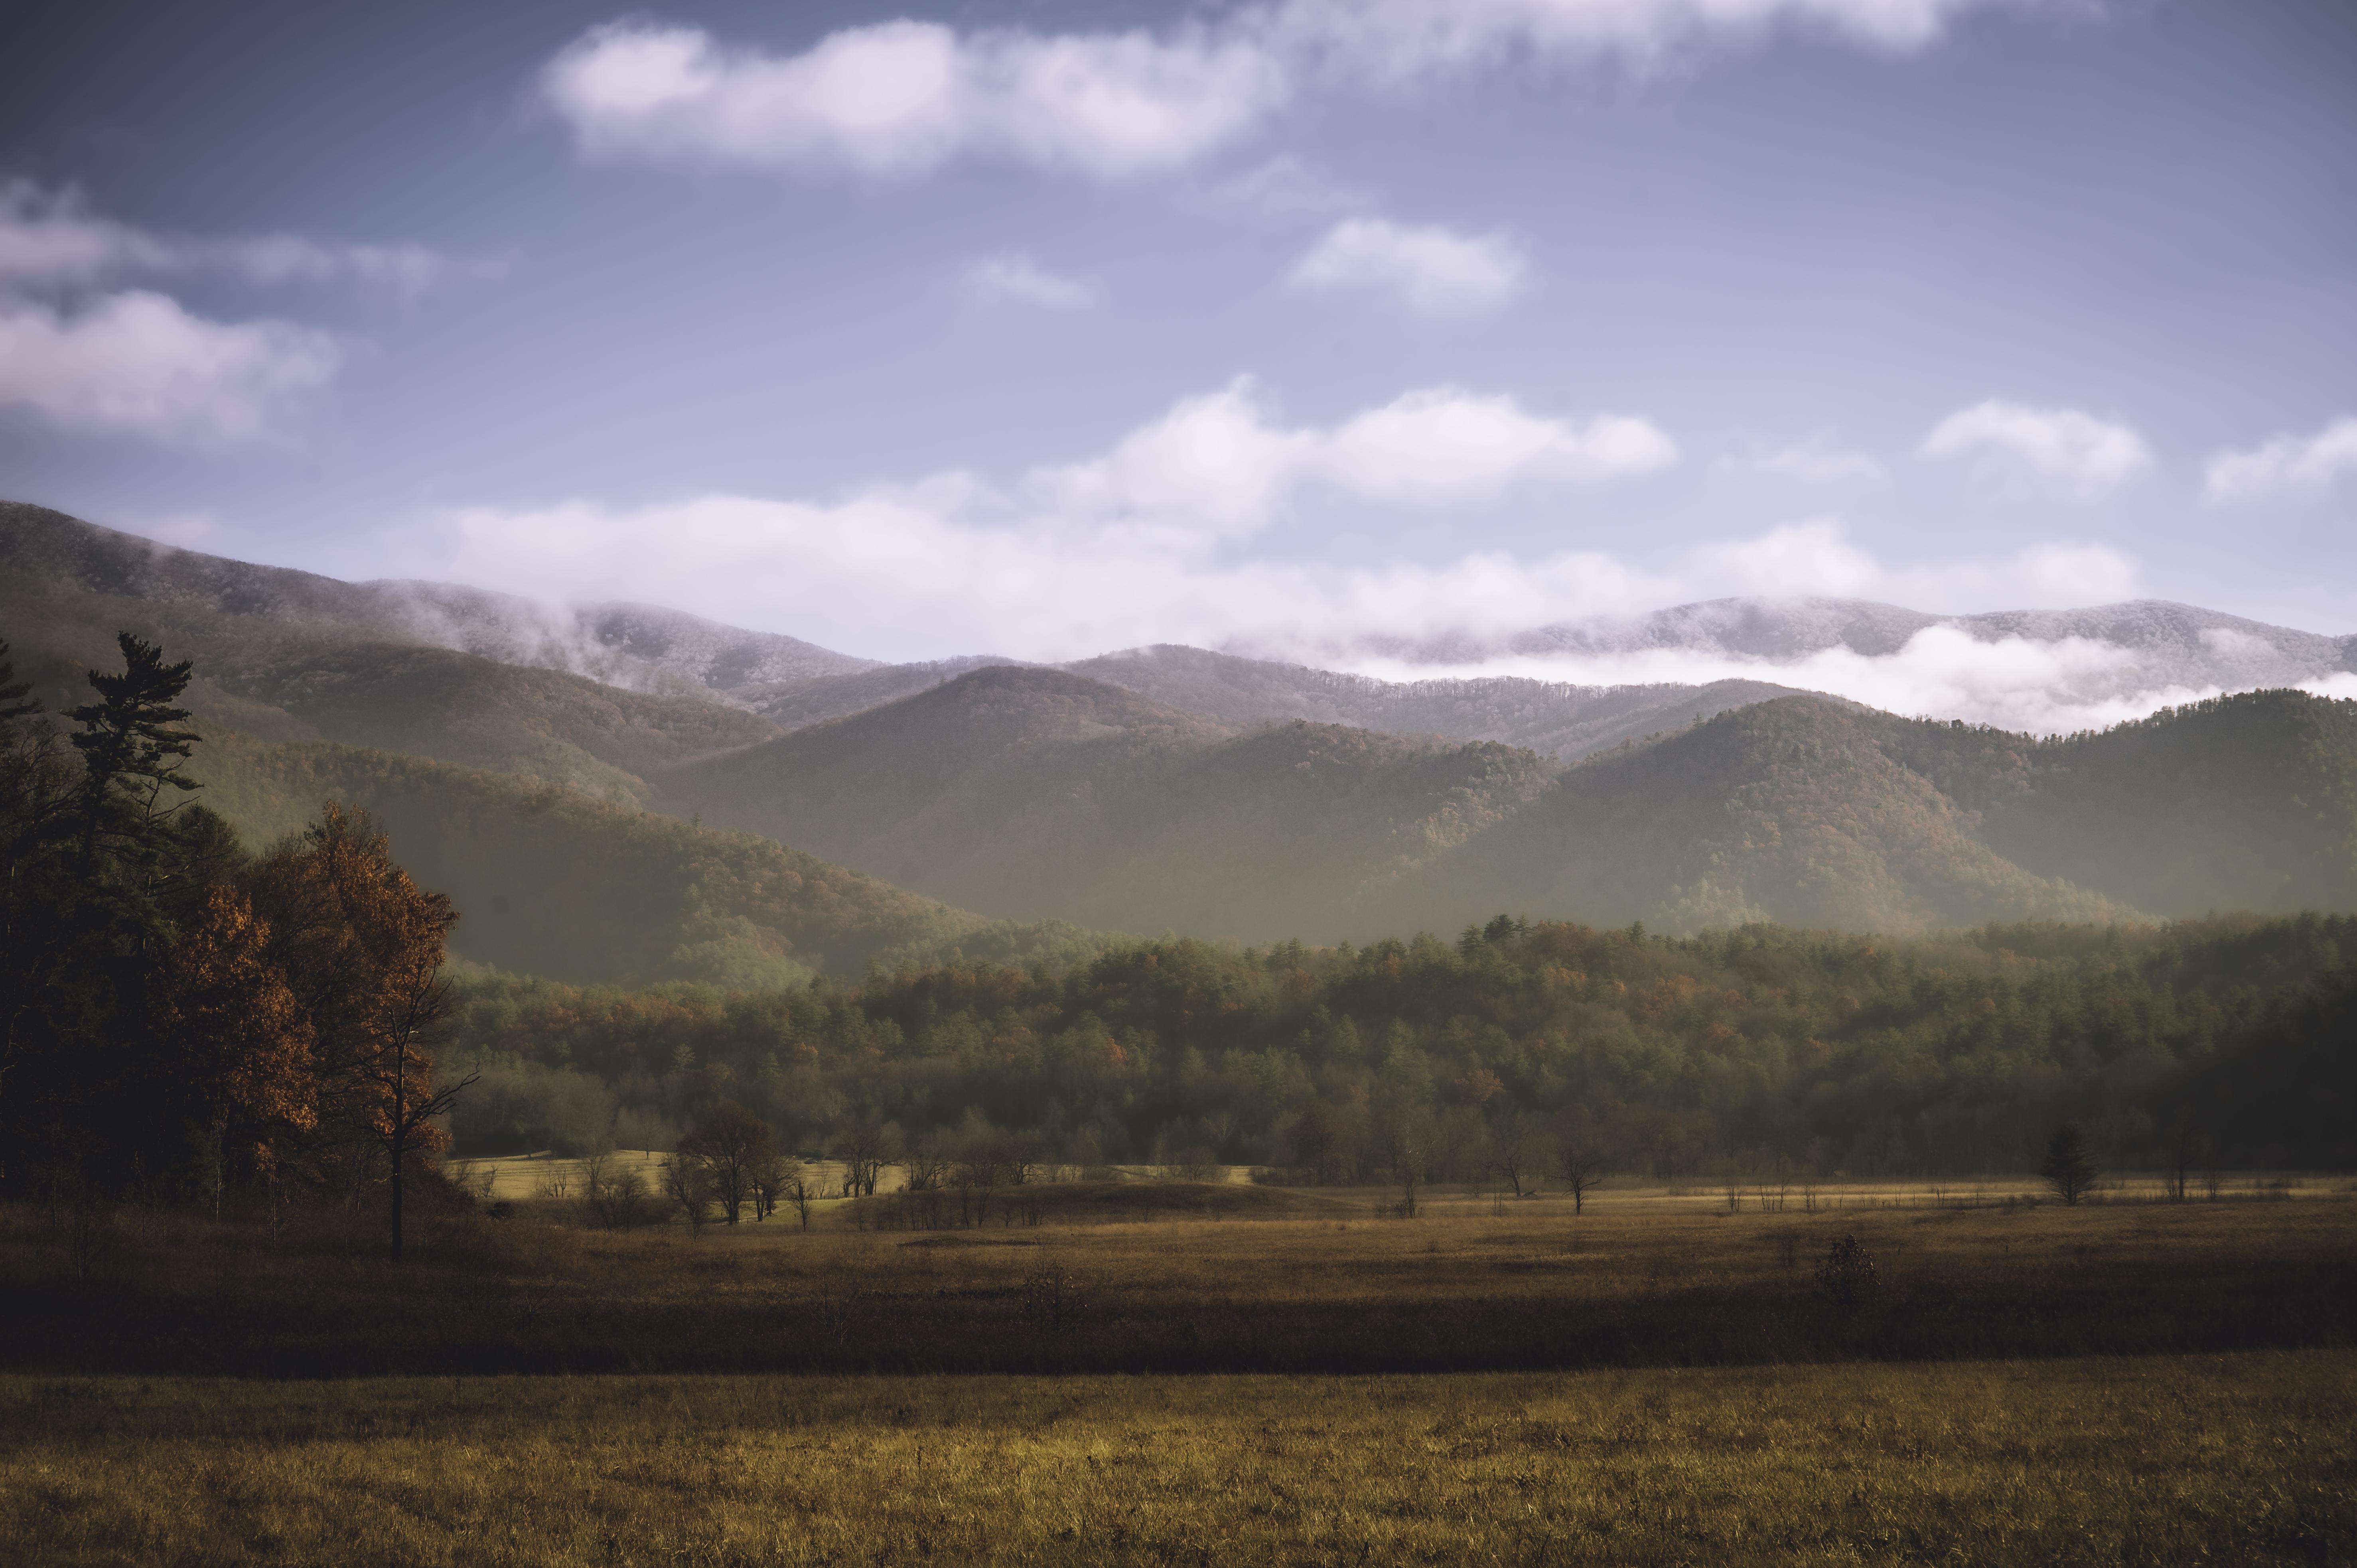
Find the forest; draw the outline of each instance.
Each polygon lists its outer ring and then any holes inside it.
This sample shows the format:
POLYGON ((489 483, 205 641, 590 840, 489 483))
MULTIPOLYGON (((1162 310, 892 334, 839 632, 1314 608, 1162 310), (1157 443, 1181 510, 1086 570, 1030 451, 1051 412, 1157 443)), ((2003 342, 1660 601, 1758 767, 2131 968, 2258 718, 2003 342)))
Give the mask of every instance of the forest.
POLYGON ((1307 1181, 1383 1180, 1408 1145, 1433 1180, 1532 1179, 1571 1148, 1616 1171, 1669 1180, 1766 1171, 1855 1176, 2029 1171, 2058 1123, 2080 1123, 2102 1159, 2120 1168, 2344 1166, 2357 1159, 2357 1134, 2330 1108, 2352 1103, 2351 1039, 2357 1024, 2357 918, 2220 917, 2150 928, 2020 925, 1904 941, 1758 926, 1680 939, 1501 916, 1456 938, 1243 948, 1174 939, 1125 945, 1068 969, 951 961, 873 971, 861 980, 739 993, 685 984, 625 992, 482 973, 458 981, 449 1054, 481 1075, 454 1120, 462 1152, 662 1146, 722 1099, 751 1106, 805 1153, 847 1137, 937 1154, 999 1143, 1059 1164, 1254 1164, 1307 1181))
POLYGON ((382 1198, 393 1255, 402 1249, 405 1165, 426 1171, 448 1138, 439 1123, 467 1082, 438 1078, 432 1047, 449 1004, 445 937, 458 917, 447 896, 417 887, 368 818, 328 801, 307 828, 253 855, 221 817, 192 799, 202 785, 186 770, 199 739, 179 705, 191 669, 128 632, 120 637, 121 673, 91 672, 96 700, 68 711, 69 733, 42 714, 0 650, 0 1187, 86 1216, 118 1197, 221 1211, 225 1198, 280 1200, 290 1190, 356 1204, 382 1198))

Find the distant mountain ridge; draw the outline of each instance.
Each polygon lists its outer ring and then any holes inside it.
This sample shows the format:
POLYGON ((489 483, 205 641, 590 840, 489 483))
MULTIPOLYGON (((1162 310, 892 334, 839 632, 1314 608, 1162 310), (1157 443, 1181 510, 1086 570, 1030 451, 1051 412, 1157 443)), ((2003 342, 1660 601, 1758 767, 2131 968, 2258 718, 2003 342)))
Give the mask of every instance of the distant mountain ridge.
MULTIPOLYGON (((982 937, 1046 951, 1008 920, 1260 940, 1364 938, 1514 912, 1684 929, 1758 919, 1907 932, 1989 920, 2147 918, 2229 909, 2357 909, 2357 703, 2276 690, 2219 700, 2066 741, 1907 718, 1759 681, 1607 687, 1498 678, 1397 682, 1166 644, 1050 667, 989 657, 888 666, 639 606, 587 607, 553 621, 526 601, 439 585, 355 584, 164 548, 33 507, 0 507, 0 636, 54 706, 81 700, 82 671, 112 662, 116 628, 151 637, 199 666, 189 702, 220 746, 219 800, 248 832, 277 832, 332 791, 379 808, 469 908, 468 955, 577 978, 722 978, 835 967, 982 937)), ((1966 635, 2120 635, 2164 659, 2298 668, 2357 653, 2357 639, 2320 639, 2171 605, 1973 618, 1966 635)), ((1937 619, 1856 601, 1747 601, 1685 607, 1609 635, 1745 652, 1899 646, 1937 619)))
POLYGON ((1680 606, 1639 616, 1601 616, 1554 624, 1493 639, 1446 639, 1394 645, 1393 651, 1416 663, 1466 663, 1491 654, 1613 656, 1667 650, 1707 653, 1773 663, 1792 661, 1837 648, 1868 657, 1895 655, 1919 632, 1936 627, 1954 628, 1985 643, 2013 637, 2043 643, 2078 638, 2135 652, 2140 671, 2153 685, 2227 688, 2291 684, 2340 671, 2357 671, 2357 636, 2319 635, 2169 601, 2141 600, 2070 610, 2026 610, 1943 616, 1871 601, 1800 596, 1728 598, 1680 606))

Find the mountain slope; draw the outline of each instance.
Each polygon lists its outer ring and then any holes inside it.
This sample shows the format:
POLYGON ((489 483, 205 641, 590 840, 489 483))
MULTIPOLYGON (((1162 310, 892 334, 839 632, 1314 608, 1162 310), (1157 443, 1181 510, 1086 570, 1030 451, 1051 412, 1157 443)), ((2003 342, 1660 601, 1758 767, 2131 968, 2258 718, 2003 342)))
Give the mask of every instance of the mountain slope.
POLYGON ((1816 698, 1792 698, 1736 711, 1650 744, 1595 758, 1569 771, 1531 809, 1499 825, 1405 890, 1408 899, 1461 922, 1503 908, 1615 924, 1637 918, 1678 930, 1768 918, 1792 925, 1906 932, 1999 920, 2116 918, 2135 912, 2111 899, 2015 865, 1973 836, 1974 820, 1925 778, 1892 759, 1877 744, 1872 716, 1816 698))
POLYGON ((1301 724, 1243 734, 1103 683, 1049 669, 990 666, 888 706, 656 777, 667 809, 784 839, 890 880, 996 913, 1113 927, 1256 937, 1331 929, 1339 908, 1370 887, 1432 857, 1532 798, 1555 769, 1531 754, 1496 746, 1440 746, 1354 729, 1301 724))
POLYGON ((1751 707, 1572 769, 1541 800, 1415 881, 1399 914, 1418 902, 1464 919, 1498 907, 1610 921, 1637 917, 1677 929, 1751 919, 1903 932, 1994 920, 2190 917, 2219 910, 2357 910, 2357 703, 2276 690, 2218 699, 2098 734, 2052 740, 1899 717, 1800 697, 1751 707))
POLYGON ((764 718, 707 701, 630 691, 558 669, 521 665, 424 641, 404 606, 387 603, 364 586, 185 552, 158 552, 145 542, 27 508, 0 509, 0 633, 17 647, 16 664, 54 707, 82 700, 84 671, 114 663, 113 633, 131 629, 198 665, 188 703, 206 723, 285 742, 339 741, 534 777, 611 799, 643 800, 642 772, 691 757, 756 743, 779 732, 764 718))
POLYGON ((2271 913, 2357 908, 2357 703, 2287 691, 2261 691, 2191 704, 2104 732, 2043 741, 1991 731, 1876 716, 1884 752, 1925 776, 1980 820, 1979 837, 2021 865, 2094 886, 2154 911, 2180 917, 2229 908, 2271 913))
POLYGON ((547 784, 360 748, 272 745, 228 735, 202 745, 192 770, 207 783, 199 798, 257 844, 300 827, 328 799, 368 808, 391 834, 396 854, 421 884, 450 894, 463 917, 453 947, 470 961, 580 984, 641 984, 668 980, 699 980, 736 985, 779 983, 821 972, 855 974, 870 961, 963 950, 972 957, 1011 958, 1091 951, 1095 939, 1070 929, 1017 927, 954 908, 754 835, 722 832, 606 802, 547 784))
POLYGON ((1068 664, 1060 668, 1141 693, 1168 705, 1240 727, 1297 719, 1457 740, 1492 740, 1570 761, 1631 739, 1678 727, 1734 707, 1796 693, 1793 689, 1760 682, 1724 681, 1704 685, 1583 686, 1508 677, 1399 682, 1160 644, 1068 664))

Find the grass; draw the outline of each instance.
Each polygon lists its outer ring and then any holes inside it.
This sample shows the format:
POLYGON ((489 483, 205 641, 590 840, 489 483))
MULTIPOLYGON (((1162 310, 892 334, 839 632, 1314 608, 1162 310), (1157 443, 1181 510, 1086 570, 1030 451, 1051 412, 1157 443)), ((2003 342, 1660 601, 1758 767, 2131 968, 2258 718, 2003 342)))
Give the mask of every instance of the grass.
MULTIPOLYGON (((916 1233, 768 1223, 615 1233, 455 1212, 431 1222, 407 1267, 382 1261, 372 1217, 312 1216, 279 1235, 172 1214, 124 1214, 85 1272, 29 1211, 0 1212, 0 1291, 11 1304, 0 1366, 21 1370, 328 1375, 419 1372, 1387 1372, 2192 1353, 2350 1346, 2357 1286, 2357 1204, 2342 1194, 2296 1202, 1852 1209, 1815 1215, 1606 1204, 1579 1220, 1539 1204, 1381 1221, 1313 1194, 1268 1194, 1321 1215, 1225 1224, 1189 1217, 1187 1187, 1146 1188, 1170 1208, 1135 1208, 1133 1189, 1113 1187, 1097 1215, 916 1233), (1853 1233, 1874 1258, 1876 1289, 1847 1304, 1830 1296, 1814 1272, 1835 1240, 1853 1233)), ((1259 1200, 1253 1188, 1206 1188, 1204 1201, 1259 1200)))
POLYGON ((2347 1562, 2357 1538, 2357 1352, 2311 1351, 2208 1357, 1351 1378, 503 1378, 275 1381, 0 1377, 0 1555, 16 1563, 643 1564, 1599 1563, 2010 1564, 2347 1562))

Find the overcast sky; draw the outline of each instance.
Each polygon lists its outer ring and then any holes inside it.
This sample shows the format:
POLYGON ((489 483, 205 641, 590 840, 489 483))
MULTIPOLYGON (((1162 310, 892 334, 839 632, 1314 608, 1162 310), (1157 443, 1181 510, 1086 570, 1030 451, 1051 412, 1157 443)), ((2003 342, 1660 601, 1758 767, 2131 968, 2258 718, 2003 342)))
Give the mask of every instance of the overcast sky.
POLYGON ((1362 636, 1493 630, 1733 593, 1835 593, 1952 611, 2169 597, 2328 633, 2357 632, 2357 6, 2341 0, 1269 0, 1254 5, 686 4, 640 13, 537 0, 361 5, 115 4, 8 7, 0 45, 0 494, 219 553, 354 575, 447 577, 549 596, 647 598, 887 659, 985 650, 1049 658, 1153 641, 1345 650, 1362 636))

